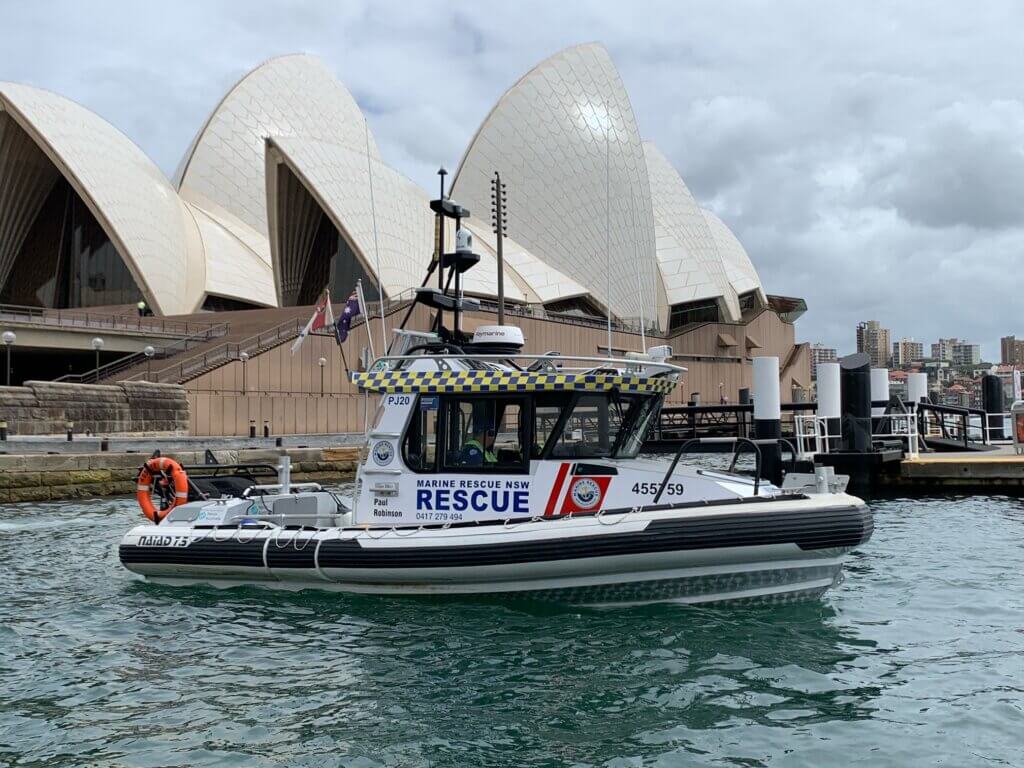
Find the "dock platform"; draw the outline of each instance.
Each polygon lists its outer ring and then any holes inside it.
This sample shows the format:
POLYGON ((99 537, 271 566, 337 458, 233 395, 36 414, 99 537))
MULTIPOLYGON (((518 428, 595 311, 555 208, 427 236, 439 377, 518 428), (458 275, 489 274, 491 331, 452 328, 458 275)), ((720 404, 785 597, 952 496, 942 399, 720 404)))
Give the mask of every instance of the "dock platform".
POLYGON ((977 491, 1024 493, 1024 455, 1016 455, 1012 446, 1006 445, 984 453, 970 452, 952 452, 921 455, 915 459, 905 458, 900 462, 900 472, 884 476, 884 485, 892 488, 941 489, 957 489, 977 491))

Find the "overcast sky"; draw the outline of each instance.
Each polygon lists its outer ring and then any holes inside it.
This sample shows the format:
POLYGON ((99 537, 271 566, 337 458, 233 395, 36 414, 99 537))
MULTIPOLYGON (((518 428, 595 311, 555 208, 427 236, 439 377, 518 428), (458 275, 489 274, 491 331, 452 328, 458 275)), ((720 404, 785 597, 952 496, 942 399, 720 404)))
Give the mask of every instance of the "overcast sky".
POLYGON ((624 79, 644 138, 653 140, 675 164, 700 202, 718 212, 744 243, 769 292, 806 297, 810 309, 797 326, 798 337, 852 351, 856 321, 876 318, 900 336, 928 342, 955 335, 982 343, 986 359, 998 360, 1000 335, 1024 331, 1024 134, 1024 2, 845 2, 508 2, 210 2, 51 2, 1 0, 0 78, 49 88, 91 108, 128 135, 170 176, 197 129, 220 98, 246 71, 274 55, 301 51, 322 56, 363 107, 386 161, 432 191, 438 164, 453 169, 476 128, 503 91, 538 61, 569 45, 596 40, 606 44, 624 79))

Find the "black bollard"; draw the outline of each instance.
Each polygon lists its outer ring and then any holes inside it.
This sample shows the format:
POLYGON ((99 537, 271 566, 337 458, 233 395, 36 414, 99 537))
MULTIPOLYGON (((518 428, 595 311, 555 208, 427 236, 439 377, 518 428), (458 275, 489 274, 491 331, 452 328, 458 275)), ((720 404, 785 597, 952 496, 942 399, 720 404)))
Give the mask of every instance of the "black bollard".
POLYGON ((100 452, 109 452, 109 443, 108 438, 105 437, 101 439, 100 448, 100 452))
POLYGON ((842 450, 850 452, 865 453, 872 451, 872 413, 871 390, 871 359, 866 353, 856 353, 840 359, 841 393, 841 416, 842 450))
POLYGON ((66 438, 67 442, 73 442, 73 422, 69 421, 66 424, 66 438))
POLYGON ((6 420, 0 420, 0 441, 6 442, 8 438, 8 425, 6 420))
POLYGON ((1001 379, 997 376, 992 374, 985 374, 982 378, 982 400, 987 430, 983 437, 986 443, 992 440, 1003 440, 1005 437, 1003 421, 1003 388, 1001 379))
POLYGON ((752 361, 754 389, 754 429, 755 439, 759 441, 775 441, 759 443, 762 462, 761 477, 777 485, 782 485, 782 467, 780 446, 778 441, 781 436, 781 407, 778 357, 755 357, 752 361))
POLYGON ((270 432, 269 421, 264 420, 263 429, 263 438, 269 438, 270 432))
POLYGON ((249 438, 256 438, 256 424, 254 419, 250 419, 249 426, 249 438))

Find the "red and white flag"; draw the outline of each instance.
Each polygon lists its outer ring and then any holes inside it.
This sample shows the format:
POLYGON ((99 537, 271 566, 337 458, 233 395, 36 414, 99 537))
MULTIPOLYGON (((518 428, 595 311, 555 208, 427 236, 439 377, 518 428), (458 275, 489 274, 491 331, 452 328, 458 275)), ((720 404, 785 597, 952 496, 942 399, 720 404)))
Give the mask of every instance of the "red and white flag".
POLYGON ((292 355, 297 352, 310 332, 325 327, 329 324, 333 327, 334 323, 333 313, 330 303, 329 291, 325 289, 316 306, 314 313, 293 344, 291 348, 292 355))

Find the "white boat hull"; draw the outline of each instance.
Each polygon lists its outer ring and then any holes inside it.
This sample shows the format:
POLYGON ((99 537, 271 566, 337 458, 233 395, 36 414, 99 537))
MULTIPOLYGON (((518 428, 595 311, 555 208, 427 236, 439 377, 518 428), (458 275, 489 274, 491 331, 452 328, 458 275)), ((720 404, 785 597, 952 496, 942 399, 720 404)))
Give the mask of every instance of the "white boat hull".
POLYGON ((226 587, 253 584, 282 589, 314 589, 386 595, 501 595, 581 605, 660 602, 779 601, 814 598, 841 580, 843 555, 871 537, 872 517, 861 501, 841 493, 801 498, 545 520, 527 520, 503 524, 397 529, 336 528, 321 530, 139 526, 126 534, 119 553, 125 566, 153 581, 171 584, 209 584, 226 587))

